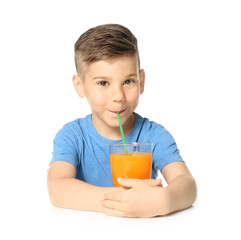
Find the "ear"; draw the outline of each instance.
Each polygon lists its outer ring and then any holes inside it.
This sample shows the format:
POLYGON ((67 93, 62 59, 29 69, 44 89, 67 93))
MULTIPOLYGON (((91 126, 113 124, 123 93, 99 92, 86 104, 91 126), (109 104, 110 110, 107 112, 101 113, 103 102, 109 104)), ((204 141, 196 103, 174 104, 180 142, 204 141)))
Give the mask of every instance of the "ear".
POLYGON ((140 72, 140 93, 141 95, 144 91, 145 79, 145 73, 143 69, 141 69, 140 72))
POLYGON ((74 75, 72 79, 74 87, 80 98, 83 98, 85 96, 83 86, 83 82, 81 78, 77 75, 74 75))

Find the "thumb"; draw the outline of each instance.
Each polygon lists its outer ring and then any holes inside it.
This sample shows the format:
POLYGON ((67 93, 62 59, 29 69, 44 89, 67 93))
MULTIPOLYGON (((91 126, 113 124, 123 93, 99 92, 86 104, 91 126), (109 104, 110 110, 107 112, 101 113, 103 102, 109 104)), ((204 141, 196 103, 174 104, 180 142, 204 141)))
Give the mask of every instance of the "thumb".
POLYGON ((146 181, 144 182, 151 186, 153 187, 158 186, 162 187, 162 183, 161 179, 147 179, 143 180, 146 181))
POLYGON ((130 188, 134 187, 137 183, 141 182, 140 181, 139 179, 123 178, 118 178, 117 180, 119 184, 123 186, 123 187, 130 188))

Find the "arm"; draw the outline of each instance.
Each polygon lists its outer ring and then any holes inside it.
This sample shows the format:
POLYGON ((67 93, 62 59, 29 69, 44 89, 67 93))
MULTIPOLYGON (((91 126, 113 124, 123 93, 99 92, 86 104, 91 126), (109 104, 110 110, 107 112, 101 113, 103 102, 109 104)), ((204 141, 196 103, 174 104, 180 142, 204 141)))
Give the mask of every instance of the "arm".
MULTIPOLYGON (((79 180, 75 178, 76 176, 76 168, 71 164, 67 162, 61 161, 56 161, 51 164, 48 171, 48 175, 47 180, 48 188, 50 199, 53 205, 60 207, 74 209, 94 211, 98 211, 102 212, 103 210, 101 203, 104 195, 111 192, 122 192, 127 190, 118 186, 117 188, 111 187, 101 187, 95 186, 79 180)), ((161 181, 155 181, 147 180, 146 183, 152 186, 161 186, 161 181)))
POLYGON ((122 192, 110 193, 106 194, 102 203, 105 213, 109 215, 135 217, 151 217, 159 215, 165 215, 175 211, 181 210, 187 208, 192 205, 196 198, 197 190, 195 182, 188 169, 184 163, 180 162, 174 162, 165 167, 162 172, 168 184, 168 186, 164 188, 157 186, 151 186, 145 183, 144 181, 135 179, 119 179, 120 184, 129 189, 129 190, 122 192))
POLYGON ((71 164, 67 162, 61 161, 56 161, 51 164, 49 168, 48 173, 47 181, 49 194, 52 204, 59 207, 75 209, 94 211, 102 211, 101 202, 104 194, 113 191, 114 188, 116 192, 117 191, 121 191, 122 188, 100 187, 92 185, 76 179, 76 168, 71 164))
POLYGON ((176 211, 185 209, 189 207, 195 202, 197 195, 197 188, 196 183, 194 179, 188 169, 184 162, 175 162, 170 164, 169 164, 163 169, 162 173, 164 177, 168 184, 166 188, 165 187, 167 199, 168 197, 167 213, 170 213, 176 211))

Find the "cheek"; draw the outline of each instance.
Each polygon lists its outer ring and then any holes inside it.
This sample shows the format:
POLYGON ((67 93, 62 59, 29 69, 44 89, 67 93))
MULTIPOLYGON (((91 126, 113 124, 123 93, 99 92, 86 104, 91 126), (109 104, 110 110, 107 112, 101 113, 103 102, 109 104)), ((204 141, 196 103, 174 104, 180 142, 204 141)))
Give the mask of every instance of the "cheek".
POLYGON ((127 101, 130 102, 134 102, 132 103, 137 102, 138 102, 139 97, 140 93, 139 95, 139 88, 138 90, 136 89, 135 91, 129 92, 126 96, 127 101))
POLYGON ((87 101, 88 99, 89 104, 93 106, 93 105, 98 106, 104 105, 106 102, 106 96, 104 94, 97 91, 92 91, 94 92, 90 92, 87 96, 86 94, 87 101))

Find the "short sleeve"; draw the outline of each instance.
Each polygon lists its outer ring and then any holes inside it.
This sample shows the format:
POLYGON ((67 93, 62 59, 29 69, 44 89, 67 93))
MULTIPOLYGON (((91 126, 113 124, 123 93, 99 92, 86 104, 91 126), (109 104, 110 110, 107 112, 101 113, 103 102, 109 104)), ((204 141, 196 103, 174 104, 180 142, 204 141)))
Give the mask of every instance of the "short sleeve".
POLYGON ((158 170, 162 171, 163 168, 167 165, 173 162, 180 161, 184 162, 183 161, 182 157, 180 155, 175 141, 171 134, 170 134, 164 127, 160 126, 159 127, 155 129, 155 131, 152 136, 153 148, 153 168, 156 174, 158 170))
POLYGON ((78 151, 78 141, 73 129, 72 129, 70 124, 66 124, 56 135, 53 142, 53 146, 52 159, 50 163, 57 161, 63 161, 68 162, 72 164, 76 167, 77 167, 79 163, 78 156, 79 156, 78 151))

